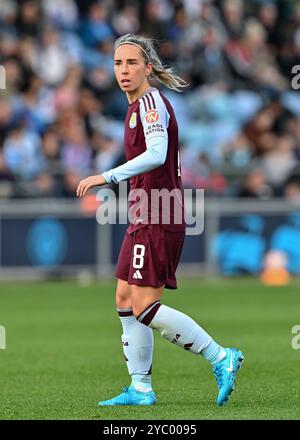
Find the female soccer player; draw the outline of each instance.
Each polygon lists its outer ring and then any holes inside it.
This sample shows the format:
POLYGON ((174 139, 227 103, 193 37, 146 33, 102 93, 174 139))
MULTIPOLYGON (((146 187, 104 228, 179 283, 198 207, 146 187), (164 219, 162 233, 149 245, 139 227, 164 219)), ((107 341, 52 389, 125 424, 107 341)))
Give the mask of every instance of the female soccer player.
POLYGON ((178 91, 185 86, 185 82, 170 69, 163 66, 150 39, 140 36, 129 34, 117 39, 114 46, 114 69, 117 81, 122 91, 126 93, 129 104, 125 125, 125 150, 127 162, 100 175, 88 177, 80 182, 77 189, 77 195, 82 198, 90 188, 124 180, 130 178, 130 189, 137 191, 140 196, 131 201, 131 209, 137 202, 140 209, 140 217, 136 216, 127 230, 119 256, 116 272, 117 283, 116 296, 116 305, 123 329, 122 340, 124 353, 132 385, 124 388, 122 393, 111 399, 98 402, 99 406, 114 405, 151 405, 156 403, 156 398, 151 385, 151 375, 153 344, 152 328, 156 330, 167 340, 196 355, 200 354, 212 365, 219 389, 217 400, 217 404, 221 406, 227 401, 233 389, 237 372, 244 360, 243 353, 235 348, 224 348, 215 342, 193 319, 181 312, 162 304, 160 300, 164 288, 177 289, 175 273, 183 246, 185 231, 184 219, 178 216, 183 210, 179 157, 178 130, 176 119, 171 105, 161 92, 149 84, 149 77, 155 78, 169 88, 178 91), (164 202, 160 205, 148 203, 154 190, 173 191, 174 201, 170 209, 169 221, 165 221, 164 202))

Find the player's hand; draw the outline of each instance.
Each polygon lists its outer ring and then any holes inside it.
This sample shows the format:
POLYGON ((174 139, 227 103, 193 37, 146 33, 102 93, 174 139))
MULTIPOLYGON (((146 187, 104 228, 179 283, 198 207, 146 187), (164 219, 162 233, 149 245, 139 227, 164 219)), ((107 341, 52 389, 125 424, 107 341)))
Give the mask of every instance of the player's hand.
POLYGON ((94 176, 90 176, 80 181, 76 193, 78 197, 83 197, 91 187, 100 186, 107 184, 107 183, 102 175, 96 175, 94 176))

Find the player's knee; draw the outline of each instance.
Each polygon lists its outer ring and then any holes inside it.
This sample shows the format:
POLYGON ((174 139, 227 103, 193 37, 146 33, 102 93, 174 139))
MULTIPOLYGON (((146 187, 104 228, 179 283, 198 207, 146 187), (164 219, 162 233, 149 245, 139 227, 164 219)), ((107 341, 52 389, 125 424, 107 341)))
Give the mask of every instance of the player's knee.
POLYGON ((117 308, 131 308, 132 306, 130 298, 130 296, 124 295, 121 293, 116 295, 116 304, 117 308))
POLYGON ((127 285, 119 285, 119 283, 116 292, 116 304, 119 309, 126 309, 130 307, 131 307, 131 300, 130 287, 127 285))

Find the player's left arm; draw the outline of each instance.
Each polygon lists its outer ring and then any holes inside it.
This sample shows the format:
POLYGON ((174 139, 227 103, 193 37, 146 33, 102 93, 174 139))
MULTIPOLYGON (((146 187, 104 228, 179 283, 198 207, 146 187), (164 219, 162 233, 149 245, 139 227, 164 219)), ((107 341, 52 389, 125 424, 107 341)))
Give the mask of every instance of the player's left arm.
POLYGON ((146 151, 133 159, 120 166, 103 173, 102 175, 91 176, 81 181, 77 189, 77 196, 84 196, 89 189, 94 186, 101 186, 110 183, 118 183, 121 181, 152 170, 164 164, 167 156, 168 146, 168 133, 167 129, 169 121, 169 115, 163 101, 159 101, 156 109, 151 113, 147 112, 140 104, 140 115, 144 131, 146 146, 146 151), (152 119, 146 116, 152 115, 152 119))

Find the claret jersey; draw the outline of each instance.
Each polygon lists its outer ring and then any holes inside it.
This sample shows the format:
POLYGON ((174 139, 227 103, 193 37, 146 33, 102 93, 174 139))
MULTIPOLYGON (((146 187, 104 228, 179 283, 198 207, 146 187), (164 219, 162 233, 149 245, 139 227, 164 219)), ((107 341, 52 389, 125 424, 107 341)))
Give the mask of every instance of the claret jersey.
POLYGON ((180 174, 180 160, 178 140, 178 128, 173 109, 168 100, 156 88, 151 88, 139 99, 129 105, 128 111, 125 123, 125 153, 127 162, 102 174, 107 183, 118 183, 123 180, 130 178, 130 191, 129 198, 130 202, 129 217, 130 226, 128 230, 129 233, 148 224, 160 224, 167 230, 171 232, 183 232, 185 229, 182 186, 180 174))
POLYGON ((185 230, 183 196, 180 173, 180 157, 178 139, 178 126, 173 109, 166 97, 155 88, 151 88, 138 100, 129 105, 125 123, 125 131, 124 138, 126 159, 128 161, 142 154, 150 145, 167 145, 166 158, 163 164, 152 170, 130 178, 130 187, 132 198, 130 205, 130 212, 137 211, 139 215, 128 228, 129 233, 150 223, 160 224, 167 230, 173 232, 181 232, 185 230), (146 209, 142 199, 145 193, 147 194, 146 209), (141 207, 138 211, 136 202, 141 207), (144 218, 147 211, 147 219, 144 218), (140 189, 142 194, 138 195, 140 189))

